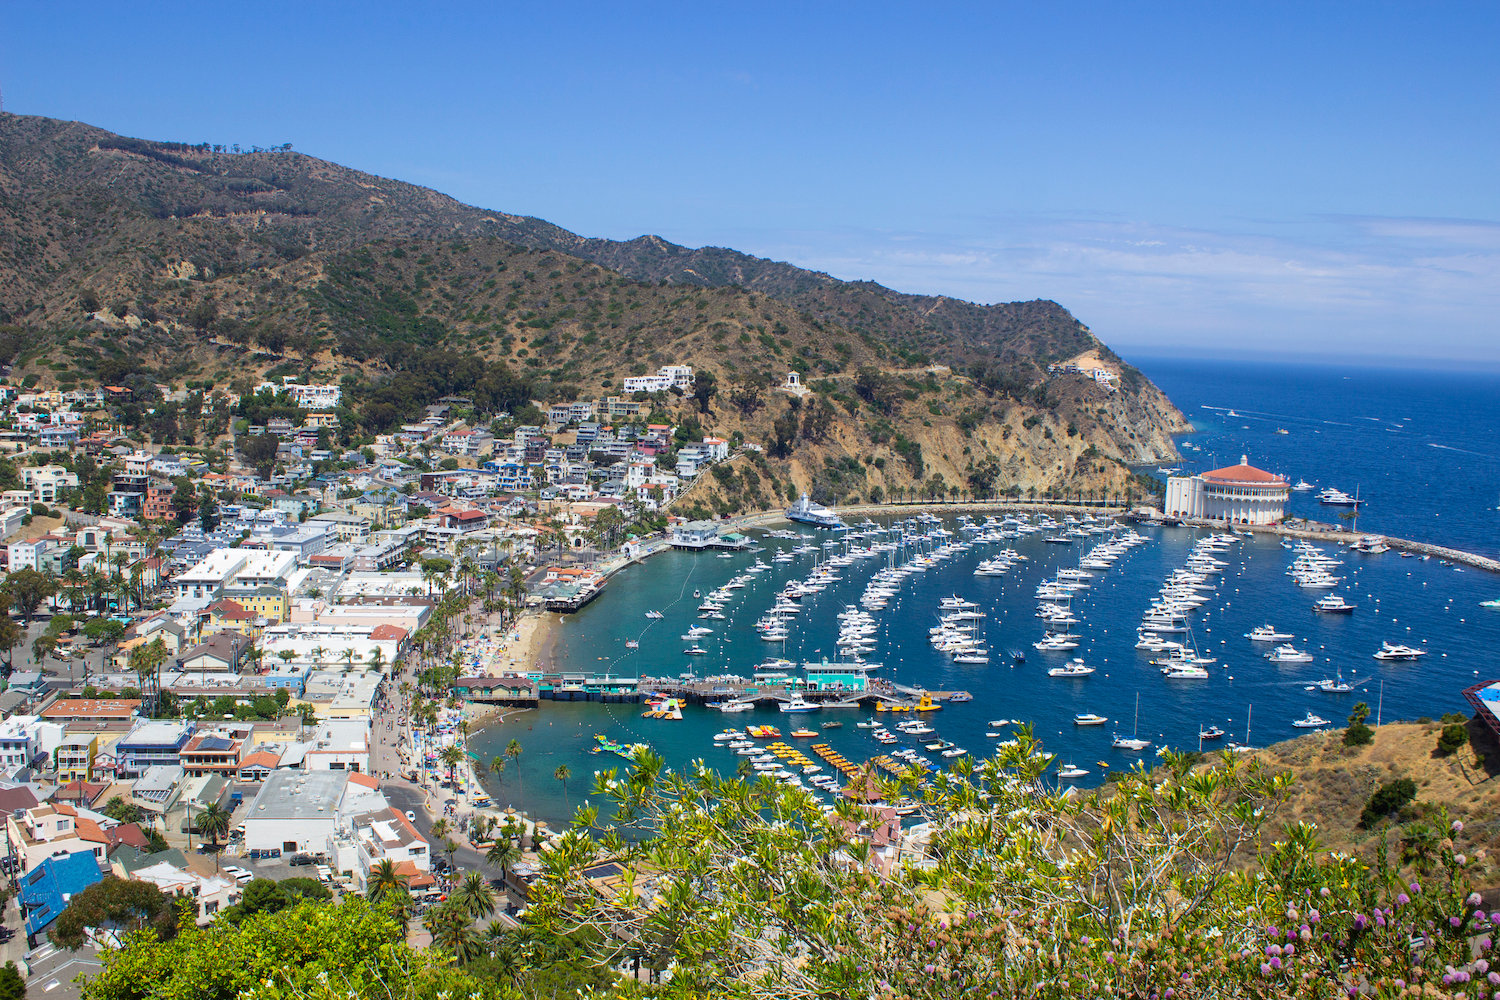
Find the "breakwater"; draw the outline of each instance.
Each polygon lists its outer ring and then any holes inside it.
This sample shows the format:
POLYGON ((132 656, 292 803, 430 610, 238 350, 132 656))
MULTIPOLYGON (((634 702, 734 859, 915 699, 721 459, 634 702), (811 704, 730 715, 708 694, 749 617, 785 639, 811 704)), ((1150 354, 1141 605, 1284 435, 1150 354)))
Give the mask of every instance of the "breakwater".
POLYGON ((1351 545, 1367 538, 1380 538, 1390 550, 1407 552, 1419 556, 1427 556, 1500 574, 1500 560, 1449 547, 1369 532, 1355 532, 1313 522, 1261 526, 1253 525, 1228 524, 1221 520, 1193 519, 1164 519, 1138 518, 1142 523, 1178 523, 1184 526, 1220 530, 1232 530, 1351 545))

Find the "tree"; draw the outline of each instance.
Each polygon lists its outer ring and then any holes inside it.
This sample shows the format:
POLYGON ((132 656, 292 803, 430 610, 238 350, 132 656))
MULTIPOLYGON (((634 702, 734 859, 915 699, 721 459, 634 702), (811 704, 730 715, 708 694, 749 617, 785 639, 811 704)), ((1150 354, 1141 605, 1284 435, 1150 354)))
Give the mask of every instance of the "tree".
POLYGON ((215 801, 206 807, 196 817, 195 824, 199 833, 209 838, 217 860, 219 839, 228 833, 230 827, 232 814, 215 801))
POLYGON ((0 1000, 24 1000, 26 993, 26 982, 13 961, 8 960, 0 970, 0 1000))
POLYGON ((522 858, 521 850, 507 830, 502 830, 501 835, 497 836, 485 857, 486 862, 500 868, 503 881, 508 875, 510 867, 522 858))
POLYGON ((523 751, 520 742, 516 739, 512 738, 508 743, 503 754, 515 764, 518 787, 522 785, 518 761, 523 751))
POLYGON ((406 893, 408 885, 408 876, 397 871, 394 863, 388 859, 383 859, 370 869, 367 884, 367 895, 372 902, 377 902, 397 893, 406 893))
POLYGON ((497 987, 443 964, 440 956, 419 951, 407 945, 405 923, 393 908, 348 895, 337 904, 303 902, 275 913, 256 913, 237 924, 221 920, 201 929, 184 922, 182 931, 170 942, 156 942, 140 937, 126 939, 119 950, 101 952, 102 967, 83 987, 84 1000, 134 1000, 147 996, 166 998, 223 998, 254 996, 260 1000, 332 1000, 350 997, 400 997, 409 1000, 437 1000, 440 996, 499 1000, 497 987))
POLYGON ((473 930, 469 917, 460 905, 452 900, 434 908, 424 917, 423 923, 431 935, 434 946, 453 955, 460 966, 468 964, 481 950, 482 943, 473 930))
POLYGON ((143 812, 139 806, 117 795, 110 798, 99 812, 123 824, 135 823, 139 824, 143 818, 143 812))
POLYGON ((571 775, 571 771, 567 764, 559 764, 554 773, 554 778, 562 784, 565 800, 565 807, 567 803, 567 783, 571 775))
POLYGON ((277 435, 266 433, 259 435, 249 435, 237 439, 240 443, 240 450, 246 462, 254 468, 258 476, 263 479, 269 478, 274 468, 280 441, 277 435))
POLYGON ((23 632, 19 625, 7 614, 0 614, 0 655, 4 656, 7 675, 13 668, 13 651, 23 640, 23 632))
POLYGON ((488 918, 496 910, 496 899, 494 891, 481 872, 471 871, 466 874, 463 881, 451 898, 459 909, 467 915, 470 920, 476 922, 488 918))
POLYGON ((1417 789, 1415 784, 1410 778, 1399 778, 1383 784, 1369 799, 1361 815, 1361 825, 1367 828, 1372 827, 1382 820, 1398 812, 1416 797, 1417 789))
POLYGON ((1465 723, 1449 723, 1442 728, 1436 746, 1436 752, 1441 756, 1450 756, 1469 741, 1469 735, 1465 723))
POLYGON ((71 897, 67 906, 54 923, 49 936, 58 946, 75 949, 84 944, 87 929, 110 929, 124 932, 148 929, 154 931, 157 940, 168 940, 176 933, 178 921, 172 898, 150 883, 110 876, 71 897))
POLYGON ((29 626, 40 605, 57 592, 56 584, 49 576, 32 569, 21 569, 6 575, 4 590, 8 592, 17 611, 22 614, 29 626))
POLYGON ((1349 717, 1349 724, 1343 735, 1342 741, 1345 746, 1355 746, 1366 745, 1372 742, 1374 737, 1373 730, 1365 723, 1371 711, 1366 703, 1360 702, 1355 705, 1349 717))
POLYGON ((218 500, 212 488, 205 483, 201 488, 198 505, 198 516, 201 530, 208 533, 218 526, 219 520, 218 500))
POLYGON ((710 413, 710 403, 717 390, 717 378, 714 373, 706 370, 697 372, 694 379, 694 386, 692 395, 699 407, 701 413, 706 414, 710 413))

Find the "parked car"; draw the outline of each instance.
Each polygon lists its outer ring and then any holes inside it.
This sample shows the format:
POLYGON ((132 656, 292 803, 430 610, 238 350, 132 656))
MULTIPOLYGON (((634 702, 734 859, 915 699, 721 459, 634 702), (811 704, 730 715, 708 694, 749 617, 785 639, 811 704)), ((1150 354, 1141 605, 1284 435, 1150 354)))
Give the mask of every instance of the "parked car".
POLYGON ((303 866, 314 865, 318 863, 316 858, 307 854, 299 853, 293 855, 288 862, 290 866, 296 867, 303 866))

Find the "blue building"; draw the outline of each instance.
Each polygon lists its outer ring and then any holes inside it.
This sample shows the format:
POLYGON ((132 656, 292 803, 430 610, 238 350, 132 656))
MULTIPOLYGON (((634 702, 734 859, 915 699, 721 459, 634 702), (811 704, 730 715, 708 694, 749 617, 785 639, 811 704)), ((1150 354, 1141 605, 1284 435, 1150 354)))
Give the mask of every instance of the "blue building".
POLYGON ((88 851, 48 857, 20 878, 19 900, 29 941, 44 930, 61 914, 74 895, 103 880, 103 874, 93 853, 88 851))
POLYGON ((114 753, 117 762, 116 771, 118 777, 137 778, 152 766, 178 766, 180 752, 195 730, 195 724, 143 720, 128 734, 116 743, 114 753))

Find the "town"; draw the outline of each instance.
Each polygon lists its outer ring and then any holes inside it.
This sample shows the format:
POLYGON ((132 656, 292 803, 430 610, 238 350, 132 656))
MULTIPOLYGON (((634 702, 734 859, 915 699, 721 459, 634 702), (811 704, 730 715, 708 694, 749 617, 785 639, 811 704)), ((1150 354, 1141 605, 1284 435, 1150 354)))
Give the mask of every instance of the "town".
MULTIPOLYGON (((546 832, 523 816, 499 813, 479 785, 464 740, 471 716, 453 692, 534 703, 539 667, 499 643, 529 606, 573 611, 600 591, 604 557, 668 541, 665 505, 686 492, 704 469, 731 456, 731 443, 650 420, 653 393, 692 391, 693 369, 674 364, 653 375, 625 378, 619 394, 516 415, 477 413, 468 399, 447 397, 428 407, 421 420, 357 445, 340 434, 341 388, 290 379, 262 382, 246 394, 158 386, 160 401, 143 411, 121 385, 62 391, 0 385, 0 486, 6 616, 0 623, 7 684, 0 696, 0 798, 8 809, 3 868, 16 895, 34 977, 71 899, 109 876, 150 883, 169 896, 191 900, 200 924, 264 896, 251 882, 285 883, 297 894, 386 893, 398 884, 420 909, 460 888, 453 857, 499 865, 504 876, 546 832), (450 663, 455 647, 471 652, 479 674, 461 680, 450 663)), ((500 897, 497 920, 524 898, 524 886, 495 880, 468 889, 500 897)), ((86 953, 56 952, 56 962, 87 964, 86 953)))

